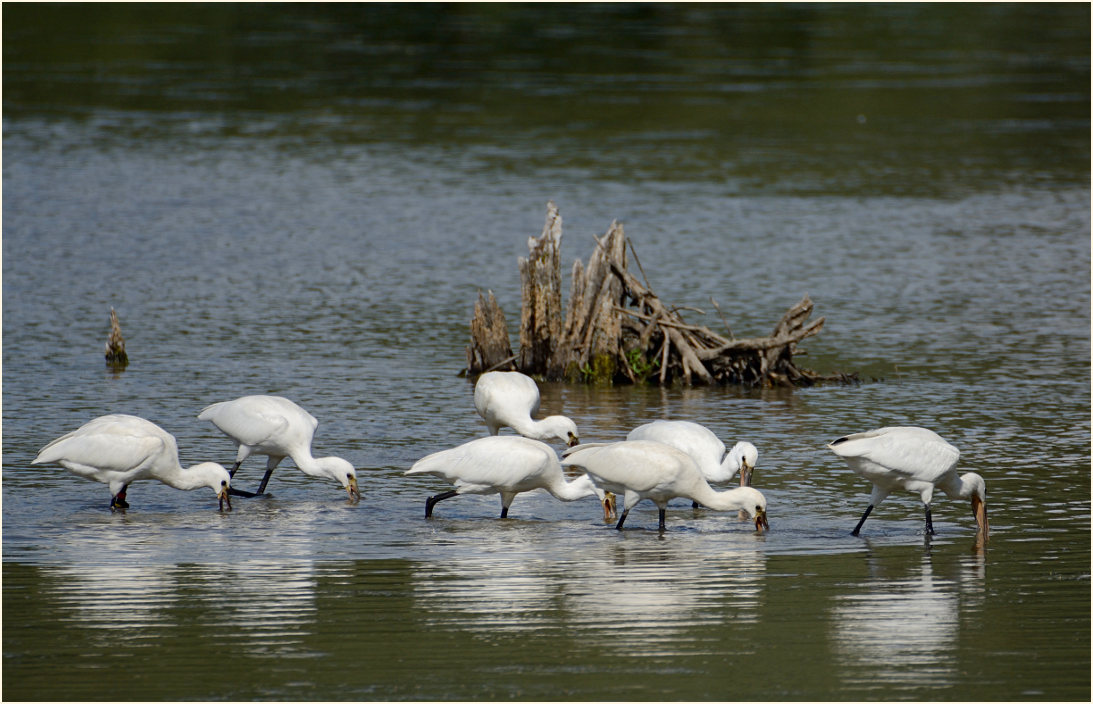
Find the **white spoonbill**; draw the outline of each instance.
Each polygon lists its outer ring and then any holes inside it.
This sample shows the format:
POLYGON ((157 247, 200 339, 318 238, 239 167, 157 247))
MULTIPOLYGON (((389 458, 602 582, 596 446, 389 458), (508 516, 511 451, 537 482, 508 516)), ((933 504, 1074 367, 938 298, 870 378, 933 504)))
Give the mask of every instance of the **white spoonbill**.
POLYGON ((546 442, 555 439, 571 447, 580 443, 576 424, 566 416, 555 415, 536 421, 531 416, 538 411, 540 403, 540 393, 534 380, 519 372, 494 372, 483 373, 476 382, 474 393, 474 402, 477 412, 485 421, 491 435, 497 435, 501 427, 511 427, 521 436, 546 442))
POLYGON ((935 488, 954 498, 969 498, 978 529, 984 540, 989 536, 985 499, 985 482, 979 475, 971 472, 958 476, 955 470, 960 451, 929 429, 917 427, 886 427, 875 430, 848 435, 833 441, 827 447, 846 461, 850 468, 873 484, 870 503, 851 534, 856 536, 870 513, 896 488, 918 493, 924 505, 926 534, 933 534, 931 503, 935 488))
POLYGON ((136 480, 154 479, 177 489, 186 490, 208 487, 216 491, 221 511, 225 501, 231 510, 229 494, 231 476, 220 464, 204 462, 185 469, 180 465, 176 440, 172 435, 150 421, 131 415, 113 414, 95 418, 73 431, 54 440, 41 449, 31 464, 56 463, 78 476, 107 484, 111 492, 110 510, 129 507, 125 494, 129 484, 136 480))
MULTIPOLYGON (((560 500, 569 501, 595 495, 603 502, 604 495, 586 474, 566 483, 556 452, 547 444, 520 436, 489 436, 473 440, 456 447, 430 454, 416 462, 405 474, 430 474, 444 479, 455 485, 456 489, 432 496, 426 502, 426 518, 431 517, 434 505, 438 502, 462 494, 500 494, 502 505, 501 518, 507 518, 509 507, 517 494, 535 489, 544 489, 560 500)), ((605 521, 609 517, 605 507, 605 521)))
POLYGON ((211 421, 216 427, 234 441, 238 448, 236 460, 230 473, 233 477, 243 461, 252 454, 267 455, 267 470, 256 492, 252 493, 233 489, 231 493, 252 498, 263 493, 274 470, 286 456, 291 457, 297 468, 309 476, 337 481, 346 489, 352 502, 360 499, 356 471, 350 462, 338 457, 313 458, 311 451, 311 443, 318 421, 309 413, 295 403, 283 397, 263 395, 249 395, 230 401, 216 403, 207 407, 199 414, 198 419, 211 421))
POLYGON ((769 527, 766 515, 766 498, 753 487, 740 487, 724 491, 717 491, 711 488, 692 458, 687 453, 660 442, 639 440, 634 442, 629 440, 609 444, 580 446, 566 451, 561 464, 567 467, 575 467, 585 471, 600 489, 624 495, 624 508, 615 528, 621 529, 631 508, 643 499, 649 499, 659 507, 659 529, 664 531, 667 502, 676 497, 688 498, 714 510, 743 509, 754 520, 757 532, 769 527))
MULTIPOLYGON (((740 486, 751 486, 752 475, 758 459, 758 451, 751 442, 737 442, 727 454, 725 445, 712 431, 700 424, 689 421, 657 420, 634 428, 627 436, 627 440, 651 440, 670 445, 685 452, 691 456, 709 484, 728 482, 736 473, 740 473, 740 486)), ((698 502, 693 502, 693 507, 698 508, 698 502)))

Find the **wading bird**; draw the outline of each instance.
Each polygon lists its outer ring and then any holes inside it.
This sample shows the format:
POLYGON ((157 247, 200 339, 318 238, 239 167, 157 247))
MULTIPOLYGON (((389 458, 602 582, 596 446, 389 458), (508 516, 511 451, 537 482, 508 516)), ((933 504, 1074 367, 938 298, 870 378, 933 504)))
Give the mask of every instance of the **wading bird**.
POLYGON ((555 439, 571 447, 579 443, 578 431, 575 423, 566 416, 559 415, 549 416, 541 420, 533 420, 532 415, 538 411, 540 403, 540 393, 534 380, 519 372, 488 372, 478 377, 474 392, 474 402, 477 412, 485 421, 491 435, 497 435, 501 427, 510 427, 521 436, 546 442, 555 439))
POLYGON ((224 503, 231 509, 229 494, 231 476, 220 464, 204 462, 185 469, 180 465, 176 440, 172 435, 150 421, 132 415, 114 414, 95 418, 77 429, 54 440, 41 449, 31 464, 56 463, 78 476, 108 484, 111 494, 110 510, 129 507, 126 498, 127 486, 136 480, 154 479, 177 489, 186 490, 207 487, 216 492, 222 511, 224 503))
POLYGON ((744 509, 754 521, 757 532, 769 527, 766 515, 766 498, 752 487, 741 487, 723 491, 712 489, 691 457, 684 452, 661 442, 628 440, 609 444, 581 446, 565 451, 562 466, 577 468, 586 472, 598 487, 624 496, 624 508, 615 528, 621 529, 631 508, 644 498, 653 501, 659 509, 659 528, 664 531, 667 502, 676 497, 688 498, 714 510, 744 509))
MULTIPOLYGON (((571 501, 595 495, 604 503, 604 492, 598 489, 586 474, 567 483, 554 449, 542 442, 519 436, 489 436, 476 439, 456 447, 431 454, 417 461, 405 475, 430 474, 444 479, 455 485, 456 489, 427 498, 425 515, 429 519, 437 502, 463 494, 500 494, 502 506, 500 517, 506 519, 509 507, 517 494, 535 489, 544 489, 560 500, 571 501)), ((609 517, 605 506, 605 521, 609 517)))
POLYGON ((230 473, 233 477, 243 461, 252 454, 267 455, 267 470, 257 490, 252 493, 233 489, 231 493, 252 498, 263 493, 274 470, 286 456, 290 457, 300 471, 315 478, 336 480, 347 491, 350 499, 355 502, 360 499, 356 471, 350 462, 338 457, 313 458, 311 451, 312 438, 318 422, 312 415, 295 403, 280 396, 251 395, 229 401, 212 404, 202 411, 197 419, 210 421, 222 432, 235 442, 238 449, 236 460, 230 473))
POLYGON ((931 502, 935 488, 954 498, 969 498, 980 536, 985 540, 989 535, 985 498, 985 482, 979 475, 971 472, 958 476, 955 470, 960 451, 929 429, 914 427, 886 427, 875 430, 848 435, 834 441, 826 447, 846 461, 850 468, 873 484, 870 503, 851 534, 857 536, 867 517, 893 490, 902 489, 919 494, 925 508, 925 529, 927 534, 934 534, 931 512, 931 502))
MULTIPOLYGON (((690 455, 709 484, 728 482, 736 473, 740 473, 740 486, 751 486, 752 475, 758 459, 757 448, 750 442, 737 442, 727 454, 725 445, 712 431, 700 424, 689 421, 656 420, 633 429, 627 436, 626 440, 651 440, 670 445, 690 455)), ((700 505, 694 501, 691 505, 696 508, 700 505)))

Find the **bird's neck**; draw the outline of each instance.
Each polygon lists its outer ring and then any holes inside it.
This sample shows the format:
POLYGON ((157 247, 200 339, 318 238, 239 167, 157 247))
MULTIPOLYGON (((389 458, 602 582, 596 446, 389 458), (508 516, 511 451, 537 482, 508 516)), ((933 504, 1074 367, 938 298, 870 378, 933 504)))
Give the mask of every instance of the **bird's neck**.
POLYGON ((318 478, 329 478, 329 473, 324 470, 321 459, 313 457, 309 449, 306 448, 291 454, 291 458, 299 470, 310 476, 318 478))
POLYGON ((599 495, 599 492, 589 476, 584 474, 570 482, 566 482, 564 477, 559 477, 558 480, 548 487, 548 491, 557 498, 568 501, 575 500, 592 495, 599 495))
POLYGON ((747 502, 746 493, 739 488, 732 489, 725 491, 718 491, 711 488, 707 483, 703 482, 690 498, 711 509, 722 511, 745 508, 747 502))
POLYGON ((209 483, 203 464, 199 464, 189 468, 184 468, 178 463, 167 471, 161 472, 157 478, 164 483, 176 489, 183 490, 191 490, 205 486, 209 483))
POLYGON ((730 450, 725 456, 720 465, 722 473, 726 475, 729 478, 738 471, 739 471, 741 466, 739 454, 730 450))
POLYGON ((552 424, 548 419, 536 420, 529 418, 521 419, 513 423, 512 427, 519 435, 544 442, 548 442, 555 438, 556 434, 552 428, 552 424))

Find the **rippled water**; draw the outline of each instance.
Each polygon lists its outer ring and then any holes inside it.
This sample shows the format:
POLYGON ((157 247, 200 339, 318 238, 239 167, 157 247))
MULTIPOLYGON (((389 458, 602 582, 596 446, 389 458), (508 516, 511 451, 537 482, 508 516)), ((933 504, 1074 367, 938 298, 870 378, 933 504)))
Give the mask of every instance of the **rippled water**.
MULTIPOLYGON (((119 7, 4 5, 3 316, 3 683, 6 699, 609 699, 613 700, 1084 699, 1090 694, 1089 6, 593 6, 579 13, 554 6, 119 7), (756 485, 769 497, 771 532, 758 536, 734 516, 674 505, 661 535, 652 504, 640 504, 621 533, 602 523, 595 501, 561 503, 544 494, 520 495, 503 522, 497 497, 457 497, 423 519, 425 497, 447 489, 434 478, 402 476, 415 459, 485 433, 460 370, 476 292, 490 287, 514 324, 520 307, 517 259, 553 198, 564 216, 563 256, 584 259, 614 217, 623 221, 656 293, 669 302, 705 309, 687 318, 719 328, 712 295, 738 335, 762 335, 806 292, 828 321, 800 361, 821 372, 859 371, 866 384, 795 390, 542 386, 544 411, 572 416, 586 440, 612 440, 650 418, 689 418, 760 448, 756 485), (359 467, 363 501, 349 505, 339 487, 307 480, 286 460, 263 497, 218 514, 213 495, 140 482, 129 491, 130 511, 110 514, 106 487, 28 463, 45 442, 104 412, 135 412, 177 434, 183 463, 233 460, 232 444, 195 417, 206 404, 249 393, 282 393, 320 418, 315 452, 343 456, 359 467), (935 538, 923 537, 921 507, 911 495, 890 497, 851 538, 869 489, 823 446, 843 433, 891 424, 931 426, 962 450, 962 468, 985 476, 993 538, 979 550, 969 507, 943 497, 934 504, 935 538), (101 360, 110 306, 118 310, 132 364, 118 375, 101 360)), ((250 461, 235 484, 258 484, 261 460, 250 461)))

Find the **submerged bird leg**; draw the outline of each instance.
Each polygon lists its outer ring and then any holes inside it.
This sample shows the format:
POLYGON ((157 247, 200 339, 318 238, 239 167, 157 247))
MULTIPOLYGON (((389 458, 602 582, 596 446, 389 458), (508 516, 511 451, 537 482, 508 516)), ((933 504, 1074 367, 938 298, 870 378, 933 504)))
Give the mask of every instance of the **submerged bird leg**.
POLYGON ((508 512, 508 507, 506 506, 502 506, 501 515, 500 513, 500 518, 504 519, 507 518, 508 512))
POLYGON ((925 524, 926 534, 931 535, 936 535, 932 525, 932 518, 931 509, 929 504, 924 504, 925 510, 925 524))
POLYGON ((874 507, 871 503, 867 508, 856 526, 853 530, 851 534, 853 536, 858 536, 861 528, 867 518, 870 514, 874 507))
POLYGON ((666 510, 665 508, 659 508, 659 522, 658 529, 663 532, 665 530, 666 510))
POLYGON ((431 518, 434 505, 438 502, 458 495, 458 492, 454 490, 449 491, 427 498, 426 505, 425 518, 431 518))
POLYGON ((624 509, 624 510, 615 526, 616 530, 621 530, 628 514, 628 509, 624 509))
POLYGON ((229 494, 231 495, 248 498, 253 498, 259 495, 261 492, 251 492, 244 490, 233 488, 229 488, 229 494))
POLYGON ((693 500, 692 503, 692 509, 696 509, 700 508, 700 506, 699 502, 693 500))

